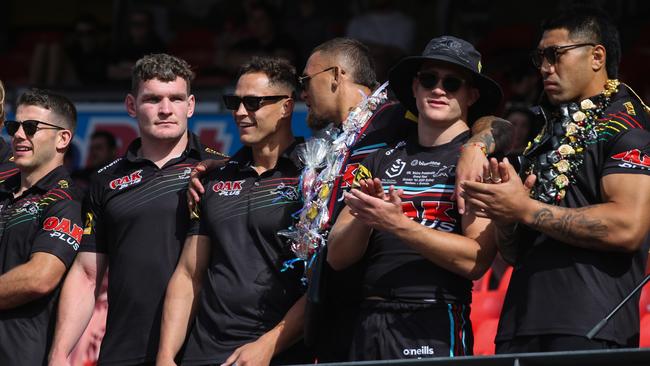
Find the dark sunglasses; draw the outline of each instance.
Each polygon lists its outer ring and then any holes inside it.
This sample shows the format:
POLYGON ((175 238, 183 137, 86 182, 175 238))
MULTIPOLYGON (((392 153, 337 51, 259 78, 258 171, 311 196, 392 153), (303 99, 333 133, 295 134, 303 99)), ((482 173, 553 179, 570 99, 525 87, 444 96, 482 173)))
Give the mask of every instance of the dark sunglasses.
POLYGON ((439 81, 441 80, 442 84, 442 87, 446 92, 453 93, 457 91, 462 87, 466 80, 453 76, 447 76, 441 79, 439 77, 438 75, 431 73, 426 73, 422 72, 417 74, 417 78, 422 87, 426 89, 433 89, 437 86, 439 81))
POLYGON ((298 79, 298 83, 300 87, 302 90, 306 90, 308 88, 309 82, 313 77, 317 75, 334 69, 338 69, 338 66, 332 66, 311 75, 307 75, 299 76, 298 79))
POLYGON ((33 136, 38 130, 45 129, 50 129, 65 130, 65 128, 48 123, 36 120, 26 120, 21 122, 17 121, 5 121, 4 125, 9 136, 13 137, 22 124, 23 132, 28 136, 33 136), (45 127, 38 127, 39 123, 50 127, 49 128, 45 127))
POLYGON ((579 44, 568 45, 562 46, 553 46, 547 47, 543 49, 536 49, 531 52, 531 57, 533 65, 537 68, 541 67, 544 59, 546 59, 550 65, 555 65, 559 56, 565 52, 572 49, 588 46, 597 46, 593 43, 581 43, 579 44))
POLYGON ((243 103, 245 109, 250 112, 260 109, 264 101, 276 101, 290 97, 286 95, 258 96, 248 96, 240 97, 236 95, 224 95, 223 97, 224 103, 227 109, 234 111, 238 110, 241 103, 243 103))

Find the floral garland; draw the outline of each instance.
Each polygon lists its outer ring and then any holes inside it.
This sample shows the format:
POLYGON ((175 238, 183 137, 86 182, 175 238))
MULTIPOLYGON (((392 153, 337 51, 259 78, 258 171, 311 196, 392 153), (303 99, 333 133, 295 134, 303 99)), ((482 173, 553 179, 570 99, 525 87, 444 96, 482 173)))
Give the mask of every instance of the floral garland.
MULTIPOLYGON (((583 100, 580 104, 572 103, 561 105, 559 109, 559 115, 555 116, 554 122, 550 125, 552 128, 550 141, 552 146, 552 150, 537 156, 526 173, 537 175, 537 181, 530 193, 531 197, 545 203, 557 204, 565 197, 567 187, 571 184, 575 183, 576 173, 581 167, 584 161, 584 151, 587 146, 596 142, 599 136, 598 131, 602 116, 610 104, 612 94, 618 92, 619 80, 608 80, 602 93, 594 97, 583 100)), ((527 148, 524 154, 543 143, 546 132, 546 126, 527 148)))
POLYGON ((292 267, 294 263, 300 261, 305 263, 305 271, 309 268, 315 257, 315 253, 326 244, 328 222, 330 217, 327 205, 330 199, 333 185, 348 155, 349 150, 356 142, 361 131, 376 110, 388 100, 387 91, 388 82, 386 82, 371 95, 366 97, 350 112, 340 128, 331 125, 325 132, 325 138, 312 138, 300 147, 299 156, 305 167, 300 177, 300 192, 304 203, 302 209, 293 215, 298 219, 294 225, 277 233, 288 239, 296 258, 285 262, 283 271, 292 267))

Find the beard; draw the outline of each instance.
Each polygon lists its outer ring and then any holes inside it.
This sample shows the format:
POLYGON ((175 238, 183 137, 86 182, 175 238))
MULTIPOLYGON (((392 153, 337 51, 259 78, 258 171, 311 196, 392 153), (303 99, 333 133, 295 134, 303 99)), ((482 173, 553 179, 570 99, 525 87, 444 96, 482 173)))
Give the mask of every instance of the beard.
POLYGON ((309 111, 307 117, 307 124, 309 128, 315 131, 318 131, 323 129, 331 123, 329 119, 322 117, 314 115, 311 111, 309 111))

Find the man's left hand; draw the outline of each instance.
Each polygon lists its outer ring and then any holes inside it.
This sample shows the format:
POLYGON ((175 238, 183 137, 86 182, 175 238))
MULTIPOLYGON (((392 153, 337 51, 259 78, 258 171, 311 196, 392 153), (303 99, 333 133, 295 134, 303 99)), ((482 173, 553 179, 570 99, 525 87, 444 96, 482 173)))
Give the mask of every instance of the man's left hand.
POLYGON ((228 366, 232 365, 241 366, 268 366, 273 356, 274 350, 274 344, 267 342, 262 338, 259 338, 258 340, 244 345, 236 349, 221 366, 228 366))

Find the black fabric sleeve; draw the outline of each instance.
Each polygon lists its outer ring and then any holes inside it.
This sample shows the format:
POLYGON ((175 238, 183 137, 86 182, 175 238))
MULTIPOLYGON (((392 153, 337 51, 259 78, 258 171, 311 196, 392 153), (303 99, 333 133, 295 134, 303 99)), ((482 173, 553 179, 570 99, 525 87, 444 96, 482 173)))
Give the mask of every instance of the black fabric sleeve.
POLYGON ((83 202, 82 209, 84 224, 82 244, 79 251, 87 252, 106 253, 107 250, 104 238, 104 230, 102 222, 102 181, 94 178, 91 182, 89 191, 85 197, 83 202))
POLYGON ((32 249, 32 253, 37 252, 43 252, 55 255, 69 268, 76 254, 79 249, 83 234, 83 225, 81 217, 81 205, 79 201, 74 199, 62 199, 51 205, 46 206, 40 217, 39 228, 34 238, 32 249))
POLYGON ((641 174, 650 175, 650 132, 640 129, 631 129, 622 133, 610 142, 609 150, 606 154, 602 171, 602 176, 613 174, 641 174))

